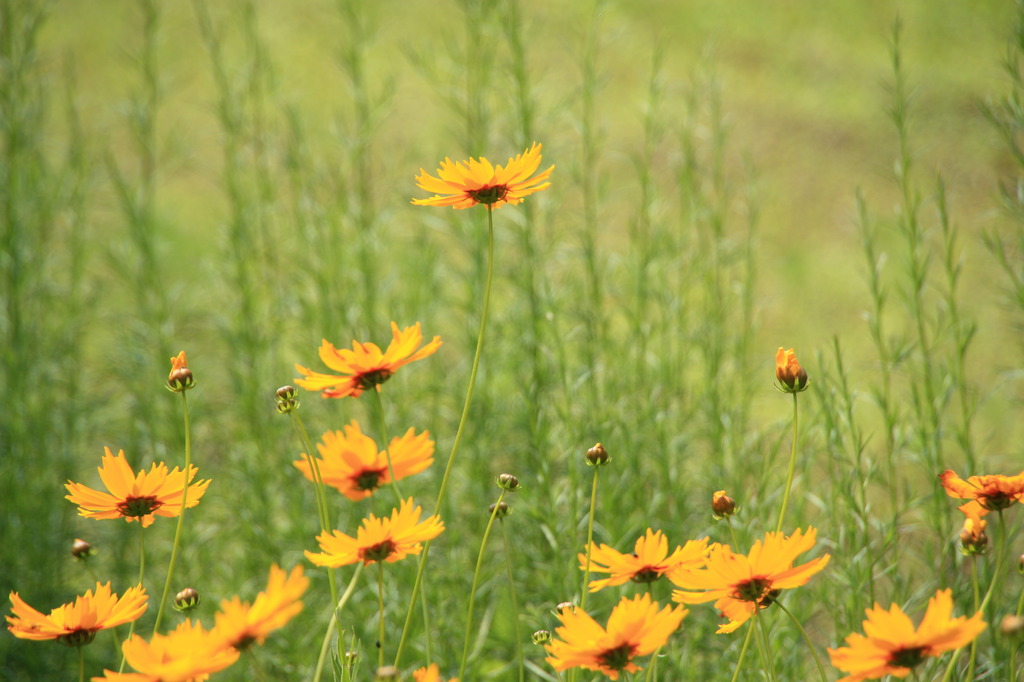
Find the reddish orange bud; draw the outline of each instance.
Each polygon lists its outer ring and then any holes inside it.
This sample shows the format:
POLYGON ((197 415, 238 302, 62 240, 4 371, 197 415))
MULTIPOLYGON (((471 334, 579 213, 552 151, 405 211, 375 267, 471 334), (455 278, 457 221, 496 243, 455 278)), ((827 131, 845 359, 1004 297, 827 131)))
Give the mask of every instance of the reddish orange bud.
POLYGON ((784 392, 795 393, 805 390, 808 384, 808 376, 806 372, 801 366, 796 357, 793 349, 785 350, 780 346, 776 355, 776 376, 780 384, 779 388, 784 392))
POLYGON ((187 365, 186 353, 183 349, 177 356, 171 358, 172 368, 167 380, 167 388, 173 392, 182 392, 190 389, 194 387, 196 382, 191 371, 187 365))
POLYGON ((737 510, 737 506, 734 500, 726 495, 724 491, 716 491, 713 495, 711 506, 713 512, 714 518, 719 519, 725 518, 734 514, 737 510))

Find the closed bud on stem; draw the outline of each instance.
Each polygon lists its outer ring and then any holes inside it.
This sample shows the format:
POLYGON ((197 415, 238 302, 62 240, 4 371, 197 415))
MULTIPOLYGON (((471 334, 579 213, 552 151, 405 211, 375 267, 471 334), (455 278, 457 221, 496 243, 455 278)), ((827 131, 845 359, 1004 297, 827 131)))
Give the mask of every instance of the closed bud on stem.
POLYGON ((171 358, 172 368, 168 376, 166 385, 168 389, 173 392, 183 392, 192 388, 197 384, 192 373, 188 367, 186 354, 183 349, 177 356, 171 358))
POLYGON ((725 491, 716 491, 713 495, 711 506, 713 513, 714 519, 723 519, 731 516, 736 512, 738 508, 734 500, 726 495, 725 491))
POLYGON ((610 456, 604 446, 600 442, 591 448, 587 450, 585 457, 588 465, 595 466, 602 466, 607 464, 611 460, 610 456))
POLYGON ((174 598, 173 606, 178 612, 186 613, 194 609, 200 604, 201 598, 198 592, 194 588, 188 587, 179 592, 174 598))
POLYGON ((1024 575, 1024 554, 1021 554, 1017 562, 1017 571, 1019 574, 1024 575))
POLYGON ((808 383, 808 375, 797 360, 793 349, 785 350, 779 346, 776 357, 776 377, 779 383, 777 387, 780 391, 788 393, 797 393, 806 390, 808 383))
POLYGON ((85 561, 95 553, 91 545, 87 542, 81 539, 76 538, 73 543, 71 549, 71 553, 74 558, 85 561))
POLYGON ((511 474, 503 473, 498 476, 496 480, 498 487, 509 492, 515 492, 520 489, 521 485, 517 477, 511 474))
POLYGON ((534 632, 531 639, 534 645, 542 645, 548 643, 552 638, 552 634, 550 631, 542 629, 534 632))
POLYGON ((559 616, 567 610, 575 611, 575 604, 568 601, 559 603, 556 607, 556 611, 559 616))
POLYGON ((375 674, 375 680, 380 682, 399 679, 399 671, 397 667, 393 666, 384 666, 379 668, 378 668, 375 674))
POLYGON ((297 399, 297 389, 290 385, 285 385, 276 390, 275 397, 275 409, 282 414, 286 414, 296 410, 299 406, 299 402, 297 399))
POLYGON ((981 555, 987 551, 988 543, 988 538, 986 532, 986 528, 987 522, 978 518, 968 517, 965 521, 960 536, 961 552, 966 555, 970 556, 981 555))
POLYGON ((1024 641, 1024 617, 1018 616, 1011 614, 1006 614, 1003 618, 1000 624, 1000 631, 1007 638, 1017 642, 1024 641))
POLYGON ((510 513, 511 509, 507 503, 503 501, 489 505, 488 509, 489 513, 495 516, 495 518, 501 519, 505 517, 510 513))

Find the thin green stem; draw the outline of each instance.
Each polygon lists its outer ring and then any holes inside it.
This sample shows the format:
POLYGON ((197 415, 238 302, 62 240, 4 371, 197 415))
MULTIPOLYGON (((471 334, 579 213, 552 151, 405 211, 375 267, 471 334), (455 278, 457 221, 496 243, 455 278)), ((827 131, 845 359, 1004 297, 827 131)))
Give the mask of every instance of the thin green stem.
POLYGON ((727 516, 726 515, 725 519, 728 525, 731 539, 733 543, 733 547, 738 549, 739 547, 736 534, 735 529, 731 521, 731 517, 727 516))
MULTIPOLYGON (((465 402, 453 445, 444 472, 435 507, 435 513, 439 514, 446 492, 456 455, 463 436, 468 417, 482 352, 486 328, 493 277, 494 247, 494 234, 492 210, 488 208, 488 239, 486 280, 476 347, 465 402)), ((399 666, 410 626, 414 608, 424 575, 431 542, 427 541, 423 545, 407 613, 395 659, 395 667, 399 666)))
POLYGON ((588 524, 585 567, 581 592, 580 608, 585 611, 588 592, 588 587, 590 571, 593 540, 593 531, 595 520, 596 501, 597 495, 600 466, 595 465, 594 467, 588 524))
POLYGON ((335 606, 333 610, 331 619, 322 643, 313 678, 313 682, 319 682, 326 662, 332 636, 337 625, 338 615, 347 603, 354 592, 358 580, 364 568, 364 564, 359 563, 344 593, 338 601, 334 602, 335 606))
POLYGON ((512 568, 511 557, 511 552, 507 532, 504 526, 504 519, 499 519, 504 549, 506 567, 509 583, 509 590, 512 607, 514 631, 516 640, 517 657, 518 661, 520 682, 524 682, 525 678, 525 662, 522 647, 522 636, 520 627, 518 606, 514 575, 512 568))
POLYGON ((384 649, 385 627, 383 584, 383 561, 377 561, 378 569, 378 584, 379 618, 378 640, 377 644, 378 650, 378 667, 384 667, 384 649))
POLYGON ((798 430, 798 393, 793 391, 793 412, 792 445, 790 459, 782 504, 776 529, 776 533, 781 532, 789 500, 790 492, 795 472, 798 430))
MULTIPOLYGON (((139 544, 140 548, 139 577, 138 584, 142 586, 144 577, 145 565, 145 545, 144 547, 145 535, 144 528, 140 520, 139 523, 139 544)), ((123 647, 120 648, 122 653, 119 668, 119 673, 123 673, 126 663, 126 659, 123 653, 123 647)), ((127 638, 130 639, 134 632, 136 621, 132 621, 129 626, 129 630, 127 638)))
POLYGON ((758 630, 759 635, 758 640, 758 644, 762 659, 762 664, 766 669, 770 679, 774 682, 777 678, 774 663, 767 631, 764 621, 764 616, 760 613, 760 609, 759 605, 755 603, 755 608, 753 616, 754 623, 753 624, 758 630))
POLYGON ((730 682, 737 682, 742 668, 745 657, 753 631, 753 626, 747 628, 747 633, 744 639, 733 675, 730 682))
POLYGON ((827 682, 827 678, 825 672, 824 667, 817 651, 810 639, 808 634, 798 619, 780 602, 776 601, 775 606, 779 607, 790 619, 797 628, 812 654, 819 672, 819 674, 823 682, 827 682))
MULTIPOLYGON (((292 424, 301 440, 313 477, 313 482, 315 497, 317 501, 318 513, 322 533, 328 533, 333 527, 331 523, 325 488, 317 459, 313 454, 312 444, 304 424, 294 409, 289 412, 292 424)), ((335 569, 328 567, 327 573, 332 603, 338 603, 338 593, 335 569)))
POLYGON ((178 553, 181 547, 184 530, 184 523, 188 500, 188 494, 193 474, 191 464, 191 444, 189 412, 187 398, 187 391, 183 390, 179 393, 182 397, 185 449, 184 480, 181 498, 181 508, 178 518, 166 578, 153 629, 153 634, 158 633, 170 592, 178 553))
MULTIPOLYGON (((977 567, 978 559, 978 555, 972 555, 971 560, 971 573, 973 596, 973 601, 975 612, 978 611, 980 603, 980 584, 977 567)), ((975 666, 977 650, 977 637, 971 643, 970 655, 967 675, 966 679, 970 680, 974 679, 973 674, 975 666)))
POLYGON ((400 491, 393 467, 390 452, 385 412, 380 392, 375 389, 371 391, 375 396, 375 401, 379 418, 379 422, 381 431, 382 446, 386 460, 392 488, 396 493, 399 505, 405 499, 400 491))
POLYGON ((460 680, 465 678, 464 674, 469 652, 472 631, 474 602, 483 560, 486 551, 486 547, 493 524, 498 515, 503 497, 507 491, 503 488, 490 514, 480 546, 470 589, 463 651, 458 676, 460 680))
POLYGON ((84 660, 84 652, 83 648, 80 644, 77 648, 78 650, 78 678, 79 682, 84 682, 85 678, 84 669, 85 671, 84 660))

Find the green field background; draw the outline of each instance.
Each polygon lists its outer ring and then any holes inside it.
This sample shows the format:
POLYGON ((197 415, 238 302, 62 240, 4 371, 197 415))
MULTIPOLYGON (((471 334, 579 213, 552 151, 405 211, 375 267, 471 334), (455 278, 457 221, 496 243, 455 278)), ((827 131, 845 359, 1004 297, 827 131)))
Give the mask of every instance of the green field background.
MULTIPOLYGON (((437 463, 402 487, 430 512, 462 409, 479 320, 486 256, 486 213, 411 206, 417 172, 481 155, 498 164, 540 141, 546 166, 555 164, 550 189, 494 213, 496 276, 479 383, 443 518, 448 528, 431 549, 426 598, 433 612, 430 655, 454 676, 466 627, 466 596, 498 473, 515 473, 524 484, 506 521, 520 614, 511 612, 503 544, 492 535, 476 605, 470 679, 517 679, 514 622, 524 634, 556 626, 553 605, 579 596, 591 477, 582 453, 601 440, 614 458, 601 475, 595 538, 626 552, 647 527, 663 529, 673 545, 706 535, 726 541, 708 506, 713 491, 726 488, 743 506, 736 529, 747 542, 774 528, 790 445, 791 400, 773 389, 775 348, 794 348, 812 380, 802 396, 798 475, 786 530, 815 525, 830 568, 786 599, 822 651, 856 629, 873 601, 920 607, 938 587, 954 587, 960 614, 970 607, 969 573, 954 544, 962 519, 935 479, 945 467, 964 475, 1020 471, 1024 254, 1012 110, 1019 10, 1012 2, 587 1, 295 2, 7 1, 0 6, 0 323, 4 409, 0 411, 0 588, 45 611, 108 579, 121 592, 138 574, 138 526, 79 518, 63 494, 68 479, 95 486, 103 447, 122 448, 136 467, 183 462, 181 400, 163 388, 170 357, 185 349, 199 385, 189 394, 194 462, 211 489, 188 517, 188 543, 176 575, 205 595, 198 615, 209 626, 220 598, 254 598, 272 564, 306 563, 313 582, 303 613, 256 652, 267 679, 309 679, 330 609, 326 577, 303 559, 318 529, 313 490, 291 465, 302 450, 287 417, 274 413, 273 392, 296 377, 295 362, 317 369, 320 340, 388 342, 391 320, 445 340, 437 355, 402 369, 382 390, 391 436, 414 426, 437 439, 437 463), (68 553, 76 536, 97 545, 93 579, 68 553)), ((741 638, 717 634, 712 608, 695 606, 659 664, 661 680, 730 679, 741 638)), ((77 663, 73 650, 0 636, 0 675, 9 680, 68 680, 77 663)), ((372 402, 301 393, 301 419, 315 436, 356 419, 379 440, 372 402)), ((355 679, 373 679, 377 587, 367 578, 347 611, 362 659, 355 679)), ((809 680, 816 668, 794 628, 775 613, 773 634, 781 680, 809 680)), ((416 568, 412 559, 387 567, 389 657, 393 656, 416 568)), ((147 533, 147 590, 161 589, 175 524, 160 518, 147 533)), ((358 505, 332 495, 338 527, 352 534, 367 512, 388 513, 394 496, 384 491, 358 505)), ((89 676, 115 666, 112 642, 101 636, 86 652, 89 676)), ((1002 643, 983 634, 982 671, 1006 680, 1002 643)), ((426 663, 426 637, 417 617, 403 671, 426 663)), ((541 649, 525 643, 529 679, 555 679, 541 649)), ((598 592, 587 606, 604 619, 616 600, 598 592)), ((251 679, 246 659, 213 679, 251 679)), ((1012 576, 1005 597, 1014 603, 1021 584, 1012 576)))

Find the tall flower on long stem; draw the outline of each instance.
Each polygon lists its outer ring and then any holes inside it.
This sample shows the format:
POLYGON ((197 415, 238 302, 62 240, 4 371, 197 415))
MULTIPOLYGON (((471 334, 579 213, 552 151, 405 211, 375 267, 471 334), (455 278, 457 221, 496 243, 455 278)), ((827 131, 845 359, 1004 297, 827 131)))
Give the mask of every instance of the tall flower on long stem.
POLYGON ((939 656, 945 652, 962 647, 974 640, 986 627, 980 611, 970 618, 965 616, 951 618, 953 606, 951 590, 940 590, 931 598, 919 627, 915 628, 909 617, 894 603, 887 611, 877 604, 866 610, 867 620, 863 621, 864 635, 854 633, 845 638, 848 646, 828 650, 833 666, 849 674, 838 682, 856 682, 860 680, 881 678, 887 675, 903 678, 927 658, 939 656))
MULTIPOLYGON (((528 152, 512 159, 504 166, 489 171, 491 164, 483 158, 454 164, 448 159, 440 165, 437 178, 423 172, 416 178, 420 187, 439 194, 431 199, 413 200, 415 204, 433 206, 451 206, 455 208, 467 208, 480 204, 487 207, 488 238, 486 277, 475 351, 463 409, 439 489, 435 510, 440 509, 446 494, 451 471, 463 436, 469 413, 481 358, 487 322, 494 267, 494 236, 493 209, 507 203, 520 203, 525 196, 549 187, 547 180, 554 166, 531 178, 541 162, 541 145, 535 144, 528 152)), ((430 545, 429 539, 423 547, 395 661, 396 667, 400 662, 415 605, 423 579, 430 545)))
POLYGON ((684 568, 699 568, 703 566, 708 552, 708 539, 690 540, 682 547, 677 546, 670 554, 668 550, 668 540, 662 532, 647 529, 644 536, 637 539, 632 553, 622 553, 605 544, 591 544, 589 552, 578 554, 581 570, 585 570, 588 556, 591 562, 590 571, 611 574, 608 578, 589 581, 589 589, 593 593, 607 586, 620 585, 630 581, 644 584, 654 582, 672 571, 684 568))
POLYGON ((798 394, 806 389, 808 385, 808 378, 807 373, 798 362, 793 349, 785 350, 779 346, 776 356, 776 377, 779 383, 776 387, 782 392, 791 394, 793 399, 792 441, 790 457, 782 502, 775 532, 781 532, 783 525, 795 472, 798 434, 798 394))
POLYGON ((297 378, 296 383, 307 390, 320 391, 324 398, 358 397, 366 390, 373 388, 377 389, 399 369, 405 365, 433 354, 443 343, 438 335, 427 344, 420 347, 423 338, 419 322, 400 330, 396 322, 391 322, 392 339, 386 350, 382 351, 375 343, 352 341, 352 349, 338 349, 324 338, 319 353, 322 362, 329 368, 340 374, 334 375, 317 372, 300 365, 295 367, 305 378, 297 378))
POLYGON ((79 483, 69 481, 65 486, 69 493, 65 498, 79 506, 79 516, 97 519, 111 519, 122 518, 128 522, 139 521, 144 528, 152 525, 155 516, 176 517, 181 513, 184 491, 187 481, 189 492, 186 504, 190 508, 198 505, 209 484, 209 479, 191 483, 199 471, 194 467, 189 467, 187 479, 185 472, 176 467, 169 472, 165 463, 153 463, 149 471, 142 470, 137 474, 132 470, 122 449, 115 457, 109 447, 105 447, 105 453, 98 471, 101 479, 109 492, 98 491, 79 483))
MULTIPOLYGON (((392 482, 391 470, 396 481, 423 471, 433 463, 434 441, 430 440, 428 431, 416 434, 411 427, 403 436, 392 439, 387 450, 379 450, 374 440, 364 434, 355 420, 341 430, 325 432, 317 446, 320 456, 316 461, 324 484, 334 487, 351 500, 356 501, 367 497, 380 487, 392 482), (387 466, 390 455, 391 471, 387 466)), ((313 470, 307 458, 292 462, 308 479, 313 480, 313 470)))
POLYGON ((763 540, 756 540, 748 555, 737 554, 727 545, 716 544, 711 547, 705 568, 694 570, 679 570, 669 575, 669 579, 681 589, 673 592, 673 600, 687 604, 702 603, 715 600, 715 606, 730 622, 720 626, 717 633, 727 633, 736 630, 760 609, 766 608, 775 602, 781 590, 801 586, 807 583, 812 576, 823 569, 830 560, 830 555, 826 554, 798 566, 794 566, 797 556, 813 548, 816 538, 816 530, 809 527, 806 533, 798 530, 791 536, 769 532, 763 540))
POLYGON ((127 662, 136 673, 122 673, 106 670, 104 677, 94 677, 92 682, 189 682, 229 667, 238 659, 240 652, 232 647, 225 647, 221 639, 212 632, 204 629, 200 623, 186 619, 168 635, 154 634, 149 642, 137 635, 133 635, 121 645, 127 662))
POLYGON ((603 627, 582 609, 566 608, 558 615, 562 625, 555 630, 556 637, 544 646, 550 655, 546 661, 559 671, 579 667, 600 672, 615 681, 622 672, 634 672, 640 669, 634 659, 654 652, 665 644, 672 633, 677 629, 688 612, 682 607, 668 607, 662 608, 645 593, 631 599, 623 597, 609 616, 607 628, 603 627))
POLYGON ((997 511, 1008 508, 1016 503, 1024 503, 1024 471, 1014 476, 996 475, 974 475, 965 480, 951 470, 946 470, 939 476, 942 486, 951 498, 970 500, 968 504, 960 507, 968 515, 979 515, 968 506, 973 502, 980 506, 983 514, 989 511, 997 511))
POLYGON ((23 601, 17 592, 10 592, 12 616, 6 616, 9 630, 15 637, 32 640, 53 640, 69 646, 79 646, 91 642, 98 631, 133 621, 139 618, 146 610, 148 599, 145 589, 140 585, 127 589, 121 597, 111 591, 111 583, 101 584, 97 582, 95 590, 89 590, 74 601, 55 608, 46 616, 23 601))
POLYGON ((444 530, 444 523, 435 515, 421 521, 422 507, 412 505, 414 501, 410 498, 402 502, 399 509, 394 509, 389 517, 379 518, 372 514, 363 521, 355 538, 337 530, 317 536, 322 553, 306 551, 305 556, 316 565, 337 567, 359 562, 366 564, 377 562, 393 563, 411 554, 419 554, 423 543, 436 537, 444 530))

